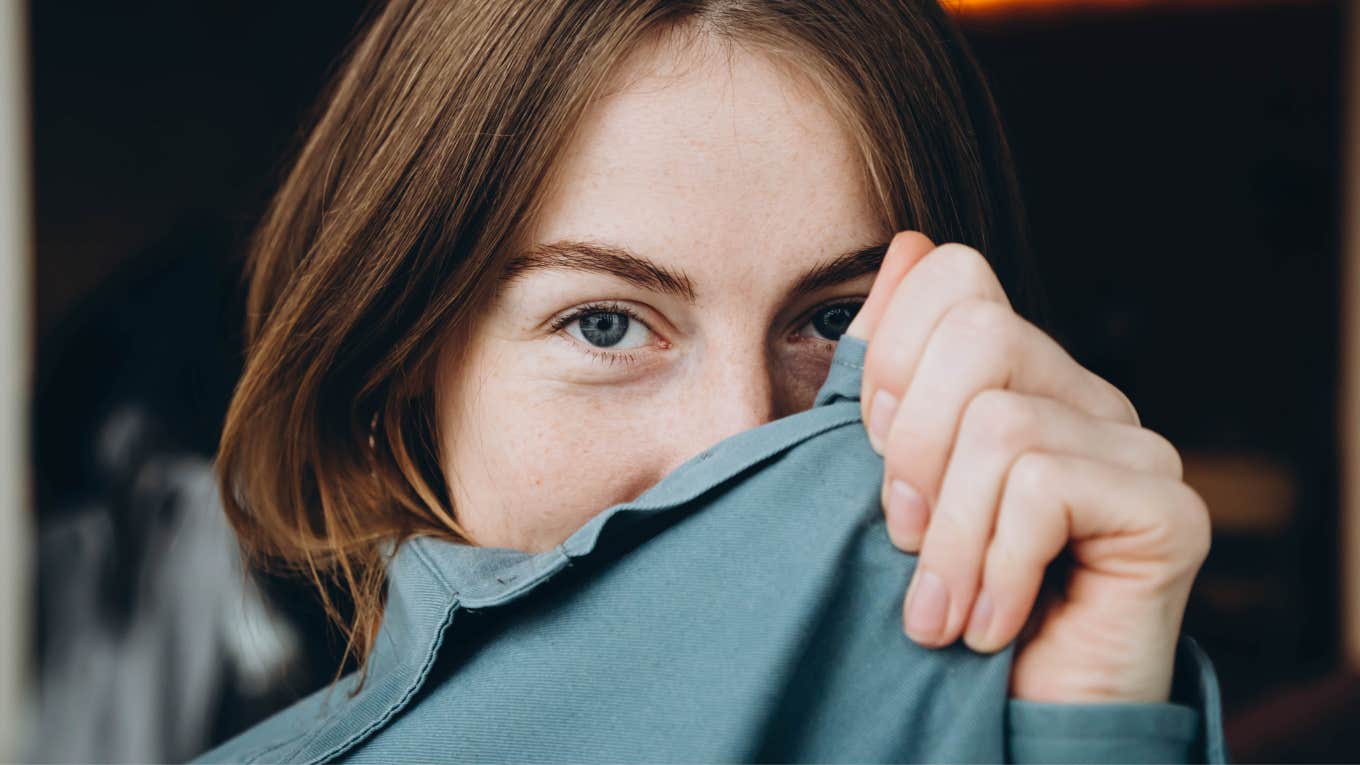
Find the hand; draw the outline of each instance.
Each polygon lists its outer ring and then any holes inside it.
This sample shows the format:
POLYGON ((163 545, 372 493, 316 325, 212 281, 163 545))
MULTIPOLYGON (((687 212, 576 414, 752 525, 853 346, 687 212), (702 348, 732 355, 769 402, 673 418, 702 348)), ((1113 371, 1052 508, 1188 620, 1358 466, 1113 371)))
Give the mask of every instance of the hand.
POLYGON ((1180 455, 1163 437, 1143 428, 1129 400, 1111 384, 1077 364, 1055 341, 1015 313, 988 262, 975 250, 955 243, 937 247, 920 233, 904 232, 894 238, 870 294, 846 333, 868 342, 861 406, 874 448, 885 457, 884 502, 888 532, 896 547, 920 556, 904 602, 904 629, 915 642, 930 647, 949 645, 961 637, 974 651, 995 652, 1020 636, 1011 681, 1013 697, 1049 702, 1165 701, 1169 698, 1176 644, 1191 584, 1209 549, 1208 513, 1200 497, 1183 482, 1180 455), (1066 551, 1071 568, 1051 596, 1039 597, 1046 570, 1066 551))

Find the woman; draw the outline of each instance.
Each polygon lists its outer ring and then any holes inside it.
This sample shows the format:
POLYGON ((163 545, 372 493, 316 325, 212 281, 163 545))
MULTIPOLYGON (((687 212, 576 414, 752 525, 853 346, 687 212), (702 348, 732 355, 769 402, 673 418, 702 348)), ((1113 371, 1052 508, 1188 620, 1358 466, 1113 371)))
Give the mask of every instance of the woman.
MULTIPOLYGON (((218 456, 227 511, 250 553, 309 573, 324 596, 338 584, 354 655, 368 661, 385 634, 397 646, 405 613, 384 613, 384 583, 402 586, 401 554, 417 536, 451 560, 481 549, 465 570, 513 598, 509 573, 558 571, 586 530, 593 550, 604 510, 695 480, 695 454, 804 417, 821 389, 828 402, 847 379, 827 375, 841 335, 863 343, 856 410, 880 462, 885 534, 915 561, 900 625, 917 645, 996 652, 1016 640, 1008 694, 1063 714, 1097 706, 1159 712, 1172 700, 1181 613, 1209 540, 1205 507, 1181 481, 1179 456, 1163 439, 1141 427, 1126 397, 1075 362, 1022 315, 1033 312, 1009 159, 987 90, 948 19, 932 1, 596 0, 589 2, 395 0, 376 15, 335 84, 324 111, 258 234, 251 263, 248 366, 235 395, 218 456), (1068 574, 1035 609, 1046 568, 1067 549, 1068 574)), ((458 665, 440 646, 459 643, 459 630, 415 620, 431 633, 424 660, 383 653, 385 665, 420 664, 419 680, 375 711, 335 710, 347 743, 308 748, 339 734, 282 717, 207 758, 254 754, 329 759, 393 727, 392 719, 438 719, 441 695, 428 667, 458 665), (255 746, 285 726, 295 747, 255 746)), ((518 738, 480 754, 522 759, 530 746, 518 738)))

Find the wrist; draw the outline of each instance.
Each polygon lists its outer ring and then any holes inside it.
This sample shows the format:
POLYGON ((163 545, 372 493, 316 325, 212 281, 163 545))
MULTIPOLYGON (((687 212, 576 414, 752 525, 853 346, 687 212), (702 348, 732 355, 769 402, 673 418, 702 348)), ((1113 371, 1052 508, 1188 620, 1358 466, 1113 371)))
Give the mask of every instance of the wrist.
POLYGON ((1010 692, 1012 698, 1042 703, 1093 704, 1108 703, 1164 703, 1171 700, 1179 622, 1156 624, 1149 619, 1140 621, 1130 620, 1118 629, 1109 621, 1093 622, 1105 626, 1099 629, 1081 629, 1077 635, 1069 628, 1094 624, 1088 621, 1064 625, 1068 630, 1049 635, 1040 634, 1018 651, 1012 668, 1010 692))

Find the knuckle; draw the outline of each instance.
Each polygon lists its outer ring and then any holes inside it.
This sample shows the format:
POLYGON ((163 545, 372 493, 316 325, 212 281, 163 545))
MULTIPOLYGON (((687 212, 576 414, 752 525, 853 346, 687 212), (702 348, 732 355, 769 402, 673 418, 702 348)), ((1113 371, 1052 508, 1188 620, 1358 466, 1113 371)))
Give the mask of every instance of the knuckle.
POLYGON ((1123 420, 1136 425, 1141 425, 1141 420, 1136 408, 1129 397, 1116 386, 1093 372, 1091 373, 1106 392, 1109 400, 1108 407, 1110 417, 1117 420, 1123 420))
POLYGON ((1056 468, 1052 460, 1046 455, 1030 452, 1020 456, 1013 465, 1007 480, 1006 490, 1007 498, 1020 503, 1041 503, 1044 498, 1049 496, 1057 479, 1055 474, 1056 468))
POLYGON ((1178 450, 1163 436, 1153 431, 1144 429, 1140 431, 1147 442, 1145 452, 1147 456, 1147 469, 1155 473, 1167 475, 1179 481, 1183 476, 1183 460, 1178 450))
POLYGON ((961 436, 971 444, 985 448, 998 449, 1011 453, 1023 451, 1035 443, 1041 428, 1041 417, 1034 403, 1023 396, 1001 389, 988 389, 976 395, 967 407, 961 429, 961 436))
POLYGON ((1191 486, 1177 480, 1175 492, 1178 498, 1173 501, 1179 530, 1177 535, 1190 554, 1190 558, 1196 568, 1202 563, 1207 556, 1212 540, 1212 523, 1207 505, 1201 496, 1191 486))
POLYGON ((1181 581, 1185 576, 1197 570, 1206 558, 1210 547, 1212 534, 1209 514, 1207 506, 1197 492, 1182 481, 1170 482, 1164 505, 1160 509, 1160 520, 1155 527, 1154 538, 1156 547, 1171 565, 1167 572, 1167 582, 1181 581))
POLYGON ((951 307, 941 320, 941 329, 974 343, 981 342, 1000 347, 1012 347, 1018 338, 1018 329, 1013 312, 1009 308, 994 301, 981 298, 972 298, 960 302, 951 307))
POLYGON ((1132 423, 1136 425, 1141 425, 1141 418, 1131 399, 1121 390, 1117 387, 1111 384, 1111 387, 1118 398, 1132 423))
POLYGON ((963 284, 971 287, 986 288, 994 278, 991 266, 986 259, 978 250, 960 243, 946 243, 936 248, 933 253, 934 259, 955 283, 963 284))

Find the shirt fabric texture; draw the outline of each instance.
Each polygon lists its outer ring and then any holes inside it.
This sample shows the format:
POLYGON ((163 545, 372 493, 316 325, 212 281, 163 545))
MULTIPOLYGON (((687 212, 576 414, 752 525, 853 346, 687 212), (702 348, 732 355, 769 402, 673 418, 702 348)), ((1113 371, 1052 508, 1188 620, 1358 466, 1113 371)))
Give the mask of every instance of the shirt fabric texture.
POLYGON ((1189 637, 1178 646, 1177 704, 1044 704, 1007 698, 1013 647, 987 656, 958 645, 936 650, 919 647, 902 633, 902 599, 917 559, 891 546, 879 506, 883 461, 869 446, 858 406, 865 342, 844 336, 813 408, 730 437, 686 462, 635 500, 605 509, 555 549, 537 554, 418 538, 400 545, 389 566, 388 602, 363 689, 351 698, 358 674, 348 675, 199 757, 198 762, 591 761, 1227 762, 1217 684, 1209 660, 1189 637))

